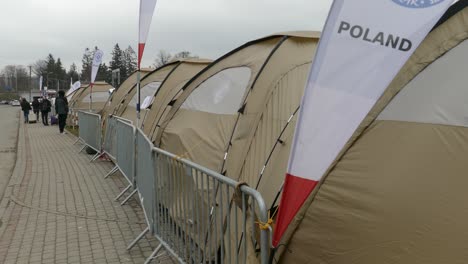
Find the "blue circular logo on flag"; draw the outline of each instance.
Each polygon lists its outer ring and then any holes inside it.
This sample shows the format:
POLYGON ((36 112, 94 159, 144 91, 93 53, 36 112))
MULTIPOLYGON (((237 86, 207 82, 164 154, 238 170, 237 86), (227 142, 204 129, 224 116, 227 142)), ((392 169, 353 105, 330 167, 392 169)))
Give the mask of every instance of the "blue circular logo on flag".
POLYGON ((402 6, 409 8, 425 8, 433 6, 445 1, 446 0, 391 0, 395 3, 402 6))

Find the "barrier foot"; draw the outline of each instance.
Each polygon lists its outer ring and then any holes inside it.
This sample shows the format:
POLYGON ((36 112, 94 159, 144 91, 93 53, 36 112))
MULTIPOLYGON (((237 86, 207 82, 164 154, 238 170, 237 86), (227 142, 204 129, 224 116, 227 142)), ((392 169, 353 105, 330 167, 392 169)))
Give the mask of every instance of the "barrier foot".
POLYGON ((124 194, 133 186, 131 184, 125 188, 115 199, 114 197, 114 201, 116 201, 124 194))
POLYGON ((120 204, 123 205, 128 202, 128 201, 133 195, 137 193, 137 189, 136 189, 120 204))
POLYGON ((93 162, 99 158, 102 154, 101 153, 97 153, 97 154, 93 156, 93 158, 89 161, 92 162, 93 162))
POLYGON ((72 144, 74 145, 81 141, 81 139, 79 138, 72 144))
POLYGON ((157 255, 159 251, 160 251, 162 247, 161 243, 152 253, 146 260, 144 263, 145 264, 149 264, 155 257, 156 259, 156 253, 157 255))
POLYGON ((106 179, 107 178, 111 175, 118 171, 118 167, 117 165, 115 166, 110 170, 112 171, 110 171, 106 174, 104 178, 106 179))
POLYGON ((80 150, 78 153, 81 153, 87 146, 88 145, 84 145, 80 150))
POLYGON ((90 162, 94 162, 95 161, 101 157, 106 153, 102 152, 101 153, 97 153, 91 160, 90 162))
POLYGON ((125 249, 130 250, 136 245, 138 241, 144 237, 149 231, 150 230, 148 226, 144 231, 137 236, 127 247, 127 248, 125 249))

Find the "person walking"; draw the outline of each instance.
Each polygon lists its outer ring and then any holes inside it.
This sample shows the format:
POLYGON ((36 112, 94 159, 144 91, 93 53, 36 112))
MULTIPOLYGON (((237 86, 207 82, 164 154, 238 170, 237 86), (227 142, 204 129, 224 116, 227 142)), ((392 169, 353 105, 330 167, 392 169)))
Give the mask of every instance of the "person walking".
POLYGON ((51 102, 46 98, 48 97, 43 97, 43 99, 41 105, 41 109, 42 121, 45 126, 48 126, 48 114, 51 110, 51 102))
POLYGON ((60 133, 63 134, 69 109, 68 106, 68 101, 63 90, 58 91, 58 98, 55 99, 55 110, 58 116, 58 120, 59 130, 60 133))
POLYGON ((20 105, 24 115, 24 123, 29 123, 29 112, 31 109, 30 103, 24 98, 22 98, 21 101, 20 105))
POLYGON ((37 97, 35 97, 32 102, 32 106, 34 114, 36 115, 36 122, 40 121, 39 120, 39 114, 40 104, 37 97))

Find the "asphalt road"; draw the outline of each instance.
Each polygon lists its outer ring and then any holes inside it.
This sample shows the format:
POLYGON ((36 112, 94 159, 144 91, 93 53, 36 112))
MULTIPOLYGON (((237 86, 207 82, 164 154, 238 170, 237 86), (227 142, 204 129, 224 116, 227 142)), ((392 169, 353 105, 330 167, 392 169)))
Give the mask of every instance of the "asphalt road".
POLYGON ((0 105, 0 198, 2 198, 8 183, 13 171, 15 165, 17 148, 18 130, 19 127, 18 124, 20 120, 20 106, 0 105))

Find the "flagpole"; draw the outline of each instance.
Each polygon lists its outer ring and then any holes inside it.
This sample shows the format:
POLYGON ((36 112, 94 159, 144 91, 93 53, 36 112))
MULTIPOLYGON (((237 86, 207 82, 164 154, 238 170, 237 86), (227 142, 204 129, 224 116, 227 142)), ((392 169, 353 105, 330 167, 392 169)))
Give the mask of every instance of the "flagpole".
POLYGON ((90 95, 89 93, 90 97, 89 110, 90 113, 92 110, 92 97, 93 83, 91 83, 90 86, 90 95))
POLYGON ((137 103, 136 107, 137 115, 136 126, 138 129, 140 122, 140 114, 141 110, 140 108, 141 102, 140 85, 140 67, 138 67, 137 74, 137 103))
POLYGON ((137 110, 137 115, 136 126, 139 127, 140 123, 140 105, 141 101, 140 90, 140 79, 141 61, 149 30, 153 13, 154 11, 157 0, 140 0, 139 17, 139 27, 138 52, 137 75, 137 88, 138 98, 137 107, 136 112, 137 110))

